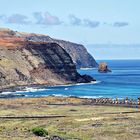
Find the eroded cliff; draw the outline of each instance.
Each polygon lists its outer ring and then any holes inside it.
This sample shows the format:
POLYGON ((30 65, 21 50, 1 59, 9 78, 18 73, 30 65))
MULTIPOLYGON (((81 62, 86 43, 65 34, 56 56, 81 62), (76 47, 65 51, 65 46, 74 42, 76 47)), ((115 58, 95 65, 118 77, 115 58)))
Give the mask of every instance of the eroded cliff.
POLYGON ((0 29, 0 89, 4 88, 9 87, 20 85, 32 85, 36 84, 55 85, 70 84, 74 83, 89 82, 93 80, 95 80, 90 77, 86 75, 82 76, 76 71, 76 67, 71 58, 69 54, 58 44, 54 42, 46 41, 39 41, 31 40, 27 39, 28 35, 23 33, 15 32, 11 30, 7 29, 0 29))
POLYGON ((41 42, 54 42, 58 44, 68 52, 71 57, 77 68, 90 68, 98 66, 98 65, 94 58, 91 56, 83 45, 74 43, 67 41, 62 40, 54 39, 48 36, 42 35, 28 34, 28 36, 26 36, 26 38, 28 41, 41 42))

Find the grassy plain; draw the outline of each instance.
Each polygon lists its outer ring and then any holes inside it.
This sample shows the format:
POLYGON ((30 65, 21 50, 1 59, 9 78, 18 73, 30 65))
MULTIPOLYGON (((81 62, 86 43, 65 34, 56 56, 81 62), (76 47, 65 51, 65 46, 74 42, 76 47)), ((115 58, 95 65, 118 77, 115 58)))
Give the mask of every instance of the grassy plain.
POLYGON ((31 130, 36 127, 40 127, 45 129, 50 135, 56 135, 61 137, 67 140, 140 140, 140 109, 136 108, 117 107, 105 106, 82 105, 83 99, 75 98, 50 97, 46 97, 42 98, 29 98, 7 99, 0 99, 0 140, 42 140, 46 137, 39 137, 34 135, 31 130), (56 115, 56 117, 52 118, 50 117, 56 115), (38 117, 44 116, 44 118, 40 118, 38 117), (14 117, 12 118, 5 118, 7 117, 14 117), (60 116, 65 116, 63 117, 58 117, 60 116))

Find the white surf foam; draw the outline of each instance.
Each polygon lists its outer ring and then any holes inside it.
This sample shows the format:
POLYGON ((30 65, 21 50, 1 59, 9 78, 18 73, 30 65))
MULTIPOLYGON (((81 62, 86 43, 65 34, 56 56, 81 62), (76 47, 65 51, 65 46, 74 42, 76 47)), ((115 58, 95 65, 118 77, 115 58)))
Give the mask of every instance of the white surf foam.
POLYGON ((103 96, 79 96, 77 97, 83 98, 87 98, 94 99, 99 98, 103 98, 103 96))
POLYGON ((91 70, 96 69, 98 68, 80 68, 80 70, 91 70))
MULTIPOLYGON (((14 94, 18 94, 19 92, 19 94, 23 93, 24 95, 24 93, 33 92, 31 93, 35 92, 44 91, 51 90, 55 90, 56 89, 52 87, 59 87, 57 88, 61 87, 65 87, 64 90, 69 90, 68 86, 69 87, 74 86, 86 85, 97 84, 101 82, 102 81, 93 81, 89 83, 80 83, 74 84, 62 85, 50 86, 49 85, 47 89, 47 87, 43 88, 33 87, 25 87, 24 89, 10 92, 6 91, 1 93, 2 94, 12 94, 10 93, 14 94), (51 89, 49 88, 51 87, 51 89)), ((65 95, 61 95, 59 96, 63 96, 65 95)))
MULTIPOLYGON (((58 94, 51 94, 52 96, 59 97, 70 97, 72 95, 68 95, 58 94)), ((51 95, 46 95, 49 96, 51 95)))
POLYGON ((48 86, 53 88, 54 87, 68 87, 73 86, 86 85, 97 84, 102 82, 100 81, 92 81, 88 83, 81 83, 73 84, 61 85, 50 86, 48 86))
POLYGON ((8 95, 12 93, 16 93, 14 92, 4 92, 0 93, 0 94, 4 95, 8 95))
POLYGON ((25 92, 35 92, 48 90, 45 88, 40 88, 30 87, 26 87, 25 90, 25 92))

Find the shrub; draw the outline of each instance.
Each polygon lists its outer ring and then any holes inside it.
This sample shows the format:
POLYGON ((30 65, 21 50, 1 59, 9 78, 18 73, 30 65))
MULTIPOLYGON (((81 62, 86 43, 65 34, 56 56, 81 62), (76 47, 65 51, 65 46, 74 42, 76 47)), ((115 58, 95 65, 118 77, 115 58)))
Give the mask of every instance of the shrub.
POLYGON ((48 135, 48 133, 44 128, 38 127, 36 127, 32 129, 33 134, 35 134, 37 136, 44 136, 48 135))

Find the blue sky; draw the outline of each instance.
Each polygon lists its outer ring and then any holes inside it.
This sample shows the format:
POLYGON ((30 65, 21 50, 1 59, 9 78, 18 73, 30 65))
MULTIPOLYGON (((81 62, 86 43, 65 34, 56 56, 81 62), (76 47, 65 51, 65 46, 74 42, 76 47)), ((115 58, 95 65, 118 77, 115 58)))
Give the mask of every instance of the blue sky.
POLYGON ((40 33, 49 35, 52 37, 71 41, 79 43, 82 43, 87 46, 88 49, 93 55, 96 51, 96 59, 104 59, 102 56, 102 51, 105 51, 105 59, 135 59, 135 58, 139 59, 140 55, 137 54, 140 52, 140 47, 135 48, 132 44, 140 44, 140 15, 139 17, 140 9, 140 0, 10 0, 0 0, 0 27, 4 27, 13 29, 19 31, 40 33), (123 46, 117 48, 117 46, 111 48, 111 50, 106 47, 106 46, 99 48, 101 46, 95 47, 87 44, 131 44, 124 48, 123 46), (136 53, 131 54, 128 52, 133 50, 136 53), (125 55, 123 52, 125 49, 125 55), (123 55, 119 55, 121 52, 123 55))

